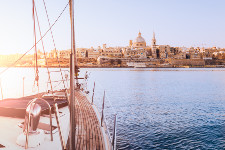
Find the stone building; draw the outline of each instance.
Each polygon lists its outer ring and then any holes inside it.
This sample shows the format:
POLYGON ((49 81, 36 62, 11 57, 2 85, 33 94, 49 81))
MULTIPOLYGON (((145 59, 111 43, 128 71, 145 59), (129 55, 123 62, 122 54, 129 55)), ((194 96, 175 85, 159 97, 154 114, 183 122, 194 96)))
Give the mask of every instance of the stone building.
POLYGON ((175 53, 177 54, 173 56, 173 59, 186 59, 186 52, 177 52, 179 53, 175 53))
POLYGON ((86 58, 87 56, 87 48, 76 48, 76 54, 77 58, 86 58))
POLYGON ((80 58, 84 58, 97 59, 100 55, 100 51, 99 53, 100 50, 98 46, 98 50, 96 50, 92 47, 88 49, 86 48, 77 48, 77 57, 80 58))
POLYGON ((100 48, 98 49, 100 57, 101 56, 108 57, 112 57, 121 58, 122 56, 122 49, 119 47, 108 47, 107 49, 106 44, 103 44, 103 49, 100 48))
POLYGON ((99 51, 95 50, 92 48, 90 50, 89 48, 86 52, 86 57, 96 59, 97 61, 97 57, 98 58, 100 54, 99 51))
POLYGON ((197 48, 192 47, 190 48, 186 51, 186 59, 201 59, 200 49, 198 48, 197 48))
POLYGON ((57 55, 59 58, 59 51, 57 50, 52 50, 48 53, 47 54, 47 58, 53 58, 51 59, 57 58, 57 55))
POLYGON ((151 46, 152 53, 152 57, 156 59, 163 59, 168 58, 168 57, 170 54, 170 46, 168 45, 156 45, 155 31, 154 33, 153 31, 153 36, 151 46))
POLYGON ((129 58, 127 57, 132 58, 146 58, 147 57, 146 52, 147 51, 143 48, 138 49, 134 49, 127 47, 129 48, 125 48, 123 52, 125 58, 129 58))
POLYGON ((70 56, 71 50, 60 50, 62 51, 58 51, 58 57, 62 59, 70 59, 70 56))
POLYGON ((206 48, 205 50, 204 48, 203 55, 203 59, 207 60, 208 59, 212 59, 213 55, 213 54, 215 50, 214 50, 210 48, 206 48))

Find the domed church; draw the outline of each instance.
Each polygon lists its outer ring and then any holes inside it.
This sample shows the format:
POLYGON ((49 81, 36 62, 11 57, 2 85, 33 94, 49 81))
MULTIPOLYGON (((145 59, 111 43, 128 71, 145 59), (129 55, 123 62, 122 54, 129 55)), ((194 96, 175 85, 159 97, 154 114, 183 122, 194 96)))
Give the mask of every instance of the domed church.
POLYGON ((134 41, 134 43, 131 39, 129 42, 129 47, 125 48, 123 52, 125 57, 136 58, 147 58, 147 49, 149 49, 151 48, 146 46, 146 42, 144 38, 141 36, 141 32, 139 30, 138 36, 134 41))
POLYGON ((153 31, 153 36, 151 46, 146 46, 146 42, 144 38, 141 36, 141 32, 139 30, 138 36, 134 41, 130 40, 129 43, 129 47, 124 49, 124 57, 141 58, 147 58, 147 55, 149 58, 160 59, 165 59, 169 57, 170 53, 170 46, 168 45, 156 45, 155 31, 154 33, 153 31))
POLYGON ((129 46, 135 48, 141 48, 146 47, 146 43, 145 39, 141 36, 141 32, 139 30, 138 36, 134 41, 134 43, 131 39, 129 45, 129 46))

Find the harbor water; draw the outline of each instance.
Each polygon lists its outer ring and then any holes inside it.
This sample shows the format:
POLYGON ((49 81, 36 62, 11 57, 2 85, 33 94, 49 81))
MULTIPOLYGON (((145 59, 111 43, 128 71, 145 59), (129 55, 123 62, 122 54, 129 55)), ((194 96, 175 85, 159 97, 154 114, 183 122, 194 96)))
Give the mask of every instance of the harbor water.
MULTIPOLYGON (((106 121, 111 132, 113 127, 113 121, 109 119, 115 111, 117 114, 117 148, 120 149, 225 149, 225 69, 221 68, 170 68, 165 69, 141 68, 82 68, 80 74, 82 77, 87 70, 89 75, 88 84, 89 95, 92 96, 93 86, 95 81, 95 91, 94 102, 101 111, 103 93, 106 92, 105 111, 106 121)), ((36 90, 33 88, 34 80, 34 70, 30 68, 12 68, 1 76, 1 87, 4 98, 13 97, 18 97, 22 96, 23 77, 25 77, 24 81, 25 89, 25 96, 36 90)), ((46 69, 42 68, 40 71, 40 82, 43 86, 39 91, 43 91, 47 89, 47 80, 48 78, 46 69)), ((59 73, 52 73, 53 80, 58 80, 61 78, 59 73)), ((54 83, 54 87, 63 88, 62 85, 54 83)), ((57 70, 55 67, 49 70, 57 70)))

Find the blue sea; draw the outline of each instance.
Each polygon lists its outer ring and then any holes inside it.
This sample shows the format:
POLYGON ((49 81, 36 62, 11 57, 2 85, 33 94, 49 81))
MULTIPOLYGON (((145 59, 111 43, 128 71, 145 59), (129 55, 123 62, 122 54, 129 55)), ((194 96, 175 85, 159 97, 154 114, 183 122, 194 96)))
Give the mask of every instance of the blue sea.
MULTIPOLYGON (((120 149, 203 149, 225 149, 225 69, 197 69, 193 68, 173 69, 149 69, 88 69, 91 73, 90 78, 96 80, 96 85, 101 84, 102 89, 106 90, 107 97, 111 102, 116 111, 118 116, 117 133, 117 148, 120 149)), ((101 96, 99 98, 101 101, 101 96)))
MULTIPOLYGON (((81 78, 87 70, 89 75, 87 89, 91 92, 88 94, 92 97, 94 81, 95 87, 94 104, 101 110, 104 90, 106 94, 105 109, 104 111, 106 122, 111 133, 113 126, 112 116, 117 113, 117 149, 199 149, 225 149, 225 69, 221 68, 179 68, 156 69, 146 68, 82 68, 80 74, 81 78)), ((13 97, 18 97, 22 96, 22 78, 25 77, 24 83, 25 85, 25 95, 29 95, 33 91, 35 91, 34 81, 34 70, 30 68, 12 68, 1 76, 1 86, 4 98, 13 97)), ((43 67, 40 71, 40 82, 42 91, 48 89, 47 84, 47 71, 43 67)), ((51 74, 54 80, 60 79, 60 75, 56 73, 51 74)), ((54 87, 60 88, 63 86, 54 82, 54 87)), ((50 70, 57 70, 55 67, 50 70)))

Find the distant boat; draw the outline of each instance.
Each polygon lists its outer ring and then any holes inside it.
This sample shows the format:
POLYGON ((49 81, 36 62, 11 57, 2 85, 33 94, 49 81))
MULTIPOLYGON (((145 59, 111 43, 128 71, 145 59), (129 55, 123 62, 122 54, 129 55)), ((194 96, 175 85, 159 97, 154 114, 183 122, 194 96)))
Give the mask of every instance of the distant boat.
POLYGON ((144 63, 135 63, 134 66, 134 68, 146 68, 146 64, 144 63))
POLYGON ((183 66, 183 68, 191 68, 188 66, 183 66))
POLYGON ((127 62, 127 64, 129 67, 140 68, 146 68, 146 64, 141 62, 127 62))

